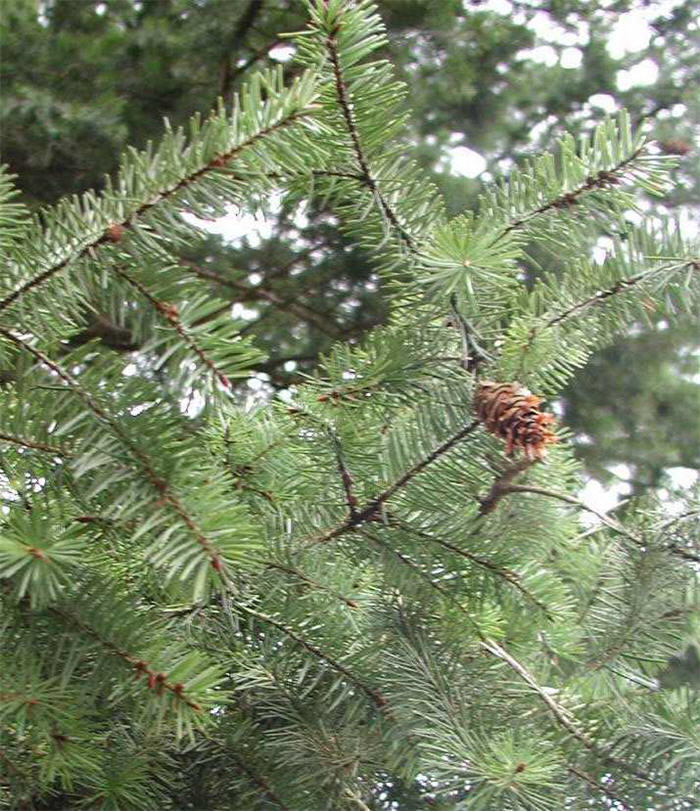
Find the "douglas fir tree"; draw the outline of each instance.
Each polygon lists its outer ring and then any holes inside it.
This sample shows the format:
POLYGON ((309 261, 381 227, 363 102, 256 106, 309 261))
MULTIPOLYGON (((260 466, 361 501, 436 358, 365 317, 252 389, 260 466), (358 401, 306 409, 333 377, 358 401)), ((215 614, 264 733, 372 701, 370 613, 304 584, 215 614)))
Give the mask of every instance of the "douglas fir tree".
POLYGON ((308 0, 309 26, 293 36, 299 75, 288 87, 276 72, 262 72, 226 107, 142 152, 129 151, 103 193, 71 198, 30 218, 14 200, 10 176, 2 175, 1 418, 3 516, 0 537, 0 803, 4 808, 176 809, 320 811, 324 809, 690 809, 697 806, 700 705, 691 683, 668 678, 669 661, 697 634, 698 550, 691 499, 664 514, 651 500, 627 505, 623 516, 598 515, 594 528, 582 526, 577 470, 566 432, 543 406, 595 352, 652 311, 670 317, 699 303, 700 259, 669 223, 630 224, 636 190, 663 192, 668 162, 619 116, 576 145, 570 137, 493 186, 475 211, 448 221, 439 198, 405 154, 403 92, 387 63, 370 60, 384 36, 372 4, 363 0, 308 0), (311 201, 330 207, 345 233, 368 253, 393 290, 392 320, 358 345, 338 344, 307 383, 255 410, 243 409, 240 382, 261 358, 254 341, 206 286, 206 271, 183 258, 194 227, 184 214, 215 218, 230 204, 248 210, 274 191, 299 206, 311 201), (534 248, 558 259, 563 274, 527 288, 521 264, 534 248), (116 332, 122 353, 74 337, 101 320, 116 332), (614 244, 603 262, 590 259, 602 233, 614 244))

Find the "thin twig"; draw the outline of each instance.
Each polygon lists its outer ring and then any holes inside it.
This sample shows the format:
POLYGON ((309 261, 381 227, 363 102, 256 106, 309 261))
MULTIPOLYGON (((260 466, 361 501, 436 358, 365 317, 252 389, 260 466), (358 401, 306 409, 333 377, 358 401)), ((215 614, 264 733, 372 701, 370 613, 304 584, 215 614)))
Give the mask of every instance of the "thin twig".
POLYGON ((181 265, 201 278, 207 279, 234 290, 242 296, 242 300, 265 300, 281 312, 290 312, 317 328, 322 332, 335 339, 342 337, 343 333, 336 325, 329 321, 321 314, 299 301, 289 301, 280 296, 275 292, 262 287, 252 287, 231 279, 226 278, 186 260, 179 260, 181 265))
POLYGON ((480 643, 481 647, 494 656, 507 663, 510 668, 518 674, 548 708, 555 719, 567 732, 603 762, 617 767, 640 780, 655 786, 663 791, 684 799, 690 799, 675 792, 663 783, 651 777, 625 761, 609 754, 609 748, 602 748, 586 733, 580 728, 575 720, 567 710, 560 705, 541 687, 527 669, 495 641, 491 639, 486 639, 480 643))
POLYGON ((66 457, 70 455, 68 451, 61 447, 51 445, 41 442, 3 433, 0 433, 0 441, 9 442, 30 449, 37 450, 51 454, 66 457))
MULTIPOLYGON (((574 506, 581 510, 589 512, 596 516, 601 522, 614 531, 627 537, 641 548, 648 548, 643 538, 630 530, 622 524, 603 513, 587 505, 579 499, 568 494, 529 485, 519 485, 515 484, 506 488, 503 495, 515 493, 530 493, 556 499, 574 506)), ((682 558, 696 562, 700 562, 700 556, 675 545, 664 547, 670 552, 682 558)))
POLYGON ((543 329, 551 328, 581 311, 590 307, 604 302, 608 299, 637 285, 655 274, 675 269, 692 268, 698 266, 698 259, 688 259, 687 261, 674 263, 651 269, 627 278, 620 279, 609 288, 595 293, 591 296, 573 305, 550 319, 543 325, 543 329))
POLYGON ((387 701, 378 690, 365 684, 334 658, 324 653, 321 649, 304 639, 301 635, 278 620, 264 613, 231 599, 232 603, 240 610, 279 630, 318 659, 325 662, 344 676, 369 696, 379 708, 387 706, 387 701))
POLYGON ((602 793, 611 799, 622 805, 622 811, 624 811, 629 808, 625 801, 618 795, 614 793, 602 784, 596 781, 589 775, 570 764, 567 767, 569 772, 570 772, 588 784, 597 791, 602 793))
POLYGON ((502 472, 494 481, 487 496, 480 500, 479 515, 483 516, 493 511, 502 497, 507 494, 512 482, 516 477, 534 464, 535 460, 524 458, 502 472))
POLYGON ((268 560, 263 562, 266 567, 279 570, 299 579, 318 590, 326 591, 348 606, 350 608, 355 609, 359 606, 356 601, 346 597, 328 586, 317 581, 297 569, 283 565, 273 561, 268 560))
POLYGON ((139 280, 133 277, 121 268, 115 266, 113 269, 115 273, 140 292, 154 308, 173 328, 183 341, 212 373, 215 378, 227 389, 231 387, 231 383, 227 375, 217 367, 215 363, 199 345, 182 323, 179 317, 177 309, 174 305, 162 301, 155 297, 147 287, 139 280))
POLYGON ((196 712, 202 712, 201 705, 184 694, 185 686, 180 682, 175 683, 167 680, 167 674, 153 669, 148 662, 123 650, 117 645, 104 637, 96 630, 73 615, 56 607, 52 607, 52 611, 78 628, 94 638, 104 647, 112 653, 122 659, 136 671, 137 676, 144 675, 148 678, 148 687, 159 693, 164 689, 169 691, 177 698, 196 712))
POLYGON ((9 768, 13 772, 20 777, 26 776, 9 758, 4 750, 0 748, 0 758, 9 768))
POLYGON ((501 235, 502 236, 521 227, 534 218, 551 211, 570 207, 577 204, 579 198, 588 192, 609 186, 620 181, 624 175, 627 168, 643 152, 643 147, 640 147, 629 156, 621 161, 609 170, 602 170, 586 178, 583 183, 571 191, 554 198, 520 218, 515 220, 505 228, 501 235))
POLYGON ((477 624, 468 610, 464 608, 454 595, 447 590, 440 584, 432 579, 423 569, 400 551, 392 547, 384 541, 365 529, 361 532, 373 542, 390 552, 401 562, 413 571, 432 588, 448 600, 468 619, 474 630, 478 638, 483 640, 483 636, 477 624))
POLYGON ((469 322, 460 311, 458 307, 456 292, 450 296, 450 305, 452 321, 459 332, 462 344, 462 352, 461 365, 464 370, 470 372, 476 371, 479 366, 490 359, 489 355, 478 343, 475 337, 475 331, 469 322))
MULTIPOLYGON (((220 67, 219 94, 229 104, 234 79, 242 70, 233 70, 232 57, 238 58, 240 48, 263 8, 264 0, 249 0, 248 4, 238 20, 233 32, 231 40, 226 46, 225 54, 220 67)), ((247 65, 242 69, 247 69, 251 65, 247 65)))
POLYGON ((255 63, 269 54, 276 46, 284 43, 284 40, 278 39, 274 39, 253 52, 244 63, 237 67, 231 74, 231 85, 244 73, 250 69, 255 63))
POLYGON ((692 509, 685 512, 666 521, 659 527, 659 531, 663 531, 667 529, 677 523, 693 517, 700 516, 700 509, 692 509))
POLYGON ((227 753, 237 764, 241 770, 245 773, 249 780, 253 782, 265 795, 283 811, 289 811, 288 807, 272 792, 268 783, 248 766, 240 757, 237 753, 227 747, 227 753))
POLYGON ((531 688, 546 705, 559 724, 567 730, 572 736, 578 740, 589 750, 596 751, 597 747, 593 739, 578 727, 568 711, 555 702, 549 694, 542 688, 538 684, 534 678, 524 666, 493 640, 487 638, 480 646, 494 656, 506 662, 531 688))
POLYGON ((352 488, 353 480, 348 470, 344 457, 340 441, 333 429, 329 427, 328 430, 334 449, 339 473, 345 494, 345 498, 349 513, 349 520, 353 520, 357 515, 357 508, 358 500, 354 493, 352 488))
POLYGON ((389 526, 396 525, 414 534, 421 538, 435 543, 463 557, 473 563, 490 571, 516 588, 545 614, 549 620, 553 621, 554 619, 546 605, 531 593, 521 582, 516 572, 500 567, 494 563, 457 546, 443 539, 411 526, 409 522, 389 517, 389 526))
POLYGON ((350 789, 346 789, 346 797, 350 800, 355 803, 358 808, 362 811, 372 811, 364 802, 361 798, 358 793, 353 793, 350 789))
POLYGON ((129 452, 150 483, 159 494, 161 500, 173 510, 192 533, 196 541, 211 561, 212 566, 224 581, 225 577, 219 552, 212 542, 204 536, 202 532, 187 512, 178 497, 170 490, 170 486, 157 474, 147 455, 136 442, 134 442, 119 422, 113 417, 67 372, 57 363, 31 344, 0 325, 0 334, 31 355, 42 365, 46 367, 66 383, 85 404, 97 419, 108 427, 129 452))
POLYGON ((478 427, 480 421, 475 419, 462 429, 451 436, 407 471, 392 484, 369 502, 354 515, 337 527, 329 531, 319 538, 315 539, 313 543, 325 543, 338 537, 375 518, 384 504, 394 495, 427 467, 441 457, 469 435, 478 427))
POLYGON ((370 171, 369 165, 362 148, 355 118, 348 95, 347 87, 344 79, 340 62, 337 39, 338 27, 325 40, 333 70, 337 98, 345 120, 347 129, 351 139, 357 162, 360 167, 364 182, 378 202, 384 214, 411 252, 415 253, 417 249, 412 237, 400 223, 397 215, 382 195, 377 183, 370 171))

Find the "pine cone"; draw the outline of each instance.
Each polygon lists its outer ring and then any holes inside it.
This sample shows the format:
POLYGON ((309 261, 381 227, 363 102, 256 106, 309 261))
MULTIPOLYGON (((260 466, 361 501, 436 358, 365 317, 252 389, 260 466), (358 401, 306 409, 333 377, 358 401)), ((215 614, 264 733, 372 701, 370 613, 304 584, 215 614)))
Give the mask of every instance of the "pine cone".
POLYGON ((529 460, 543 460, 546 456, 546 446, 557 441, 557 437, 549 427, 554 421, 553 415, 541 412, 539 408, 542 398, 535 396, 517 382, 503 384, 492 381, 483 381, 476 393, 475 404, 476 413, 488 432, 506 441, 506 453, 511 456, 516 449, 521 451, 529 460))
POLYGON ((111 242, 115 243, 119 242, 122 238, 125 232, 124 226, 118 223, 113 223, 108 226, 104 235, 107 240, 111 242))

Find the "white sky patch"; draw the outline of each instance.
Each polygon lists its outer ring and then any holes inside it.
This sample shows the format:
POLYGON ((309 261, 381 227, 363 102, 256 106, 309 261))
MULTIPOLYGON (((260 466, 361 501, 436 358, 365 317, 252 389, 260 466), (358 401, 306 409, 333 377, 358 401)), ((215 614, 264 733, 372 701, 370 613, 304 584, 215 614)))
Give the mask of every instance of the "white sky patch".
POLYGON ((598 264, 600 264, 604 262, 614 247, 614 241, 609 237, 600 237, 597 241, 593 249, 592 254, 593 261, 598 264))
MULTIPOLYGON (((273 232, 273 221, 268 221, 263 213, 259 211, 253 213, 231 204, 224 216, 213 220, 205 220, 188 213, 182 213, 183 218, 188 222, 210 233, 222 235, 228 243, 233 243, 246 237, 251 247, 258 247, 263 240, 270 238, 273 232)), ((265 209, 272 215, 278 213, 282 206, 283 195, 279 190, 275 190, 266 198, 265 209)))
POLYGON ((189 396, 181 398, 179 403, 181 412, 191 418, 196 418, 203 409, 205 405, 205 397, 200 393, 195 391, 189 396))
POLYGON ((531 128, 530 135, 530 139, 531 143, 537 143, 542 135, 556 122, 556 116, 548 116, 541 120, 531 128))
POLYGON ((457 146, 446 149, 444 162, 449 170, 450 174, 463 177, 476 178, 486 169, 487 163, 484 157, 477 152, 465 146, 457 146))
POLYGON ((625 217, 627 221, 633 225, 637 226, 641 226, 643 223, 645 218, 640 211, 629 210, 625 212, 625 217))
POLYGON ((296 387, 291 387, 288 389, 282 389, 277 392, 277 396, 283 401, 287 403, 291 403, 296 395, 297 390, 296 387))
POLYGON ((628 480, 632 474, 632 470, 627 464, 623 463, 620 463, 612 465, 608 468, 613 475, 620 479, 624 481, 628 480))
POLYGON ((558 398, 549 402, 549 409, 553 414, 559 418, 563 417, 565 412, 564 405, 563 401, 558 398))
POLYGON ((587 44, 590 38, 590 24, 584 20, 576 20, 573 31, 569 26, 565 27, 554 22, 550 14, 542 11, 538 11, 527 19, 527 28, 535 34, 536 38, 542 41, 556 44, 561 47, 581 46, 587 44))
POLYGON ((648 86, 652 85, 656 82, 659 70, 657 63, 650 59, 645 59, 640 62, 629 69, 618 72, 616 82, 619 90, 624 91, 636 86, 648 86))
POLYGON ((614 59, 620 59, 627 54, 645 49, 649 44, 653 35, 653 30, 645 19, 641 9, 637 9, 620 15, 613 27, 606 45, 609 55, 614 59))
POLYGON ((545 65, 552 68, 559 61, 559 57, 555 48, 550 45, 541 45, 532 49, 527 50, 517 53, 518 57, 525 57, 536 63, 545 65))
POLYGON ((673 467, 666 470, 672 482, 674 487, 681 489, 687 489, 692 487, 697 481, 700 474, 697 470, 686 467, 673 467))
POLYGON ((552 39, 559 28, 556 24, 554 24, 550 15, 542 11, 538 11, 528 22, 528 29, 534 32, 537 37, 544 39, 552 39))
POLYGON ((609 94, 602 93, 598 93, 589 97, 588 101, 590 105, 603 111, 610 114, 614 113, 618 108, 615 98, 609 94))
MULTIPOLYGON (((608 488, 595 479, 589 479, 578 495, 584 504, 588 505, 602 513, 606 513, 617 505, 622 497, 630 492, 630 486, 624 482, 616 483, 608 488)), ((587 526, 594 526, 600 523, 600 519, 591 513, 586 512, 581 515, 582 523, 587 526)))
POLYGON ((570 69, 580 68, 583 60, 583 53, 579 48, 573 47, 568 47, 563 50, 560 60, 560 63, 563 68, 570 69))
POLYGON ((266 221, 262 215, 242 212, 237 208, 231 207, 224 216, 212 221, 204 220, 188 213, 182 213, 183 218, 188 222, 210 233, 222 235, 229 242, 234 242, 243 238, 247 238, 249 243, 254 247, 258 246, 262 240, 270 237, 272 233, 272 225, 266 221))
MULTIPOLYGON (((623 463, 614 465, 609 468, 610 472, 617 477, 618 481, 607 487, 597 480, 591 478, 587 480, 583 488, 578 494, 583 503, 602 513, 606 513, 615 507, 623 497, 631 493, 631 486, 627 480, 631 475, 632 471, 628 465, 623 463)), ((590 513, 584 513, 581 518, 585 526, 594 526, 600 523, 600 519, 590 513)))
POLYGON ((560 44, 565 46, 586 45, 590 39, 590 31, 588 23, 581 20, 576 20, 576 32, 570 31, 563 31, 557 38, 560 44))
POLYGON ((294 46, 285 44, 280 44, 271 49, 268 55, 272 60, 283 63, 288 62, 294 56, 296 49, 294 46))
MULTIPOLYGON (((507 0, 487 0, 487 2, 483 3, 481 7, 499 14, 506 15, 510 15, 513 10, 513 5, 507 0)), ((468 6, 471 4, 464 4, 468 6)))
POLYGON ((686 239, 691 240, 698 238, 700 235, 700 224, 690 209, 681 208, 681 209, 678 213, 678 218, 681 230, 686 239))
POLYGON ((259 311, 255 309, 249 308, 239 302, 235 302, 232 307, 231 314, 233 318, 240 318, 246 320, 251 320, 255 318, 259 315, 259 311))

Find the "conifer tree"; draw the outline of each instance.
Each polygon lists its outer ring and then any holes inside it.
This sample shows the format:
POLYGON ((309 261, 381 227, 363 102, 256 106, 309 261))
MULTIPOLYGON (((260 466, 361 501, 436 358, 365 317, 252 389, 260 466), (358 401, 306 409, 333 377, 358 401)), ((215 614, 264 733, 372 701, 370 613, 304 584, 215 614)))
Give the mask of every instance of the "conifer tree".
POLYGON ((367 0, 307 0, 308 25, 293 36, 299 73, 285 86, 280 72, 261 72, 206 120, 193 119, 188 132, 168 129, 159 144, 128 153, 102 193, 66 199, 32 217, 14 200, 11 176, 0 177, 3 273, 0 306, 3 525, 0 534, 0 802, 7 808, 228 809, 689 809, 698 801, 700 705, 692 685, 667 678, 668 663, 697 632, 697 493, 668 513, 647 497, 587 528, 580 519, 591 511, 576 496, 578 470, 566 430, 543 407, 579 368, 637 317, 697 311, 700 271, 698 252, 671 222, 629 223, 636 192, 664 193, 669 162, 622 114, 577 143, 569 136, 492 187, 475 210, 452 219, 409 155, 403 87, 372 53, 384 42, 381 21, 367 0), (331 206, 349 239, 368 253, 394 293, 391 320, 358 344, 338 343, 303 385, 255 410, 239 402, 233 384, 262 354, 184 257, 194 227, 184 214, 213 218, 231 204, 249 209, 274 191, 296 206, 318 199, 331 206), (101 314, 139 342, 132 352, 107 354, 83 340, 86 313, 101 314), (534 254, 556 258, 563 271, 528 288, 522 262, 534 254), (592 248, 603 231, 615 245, 603 262, 592 261, 592 248))

